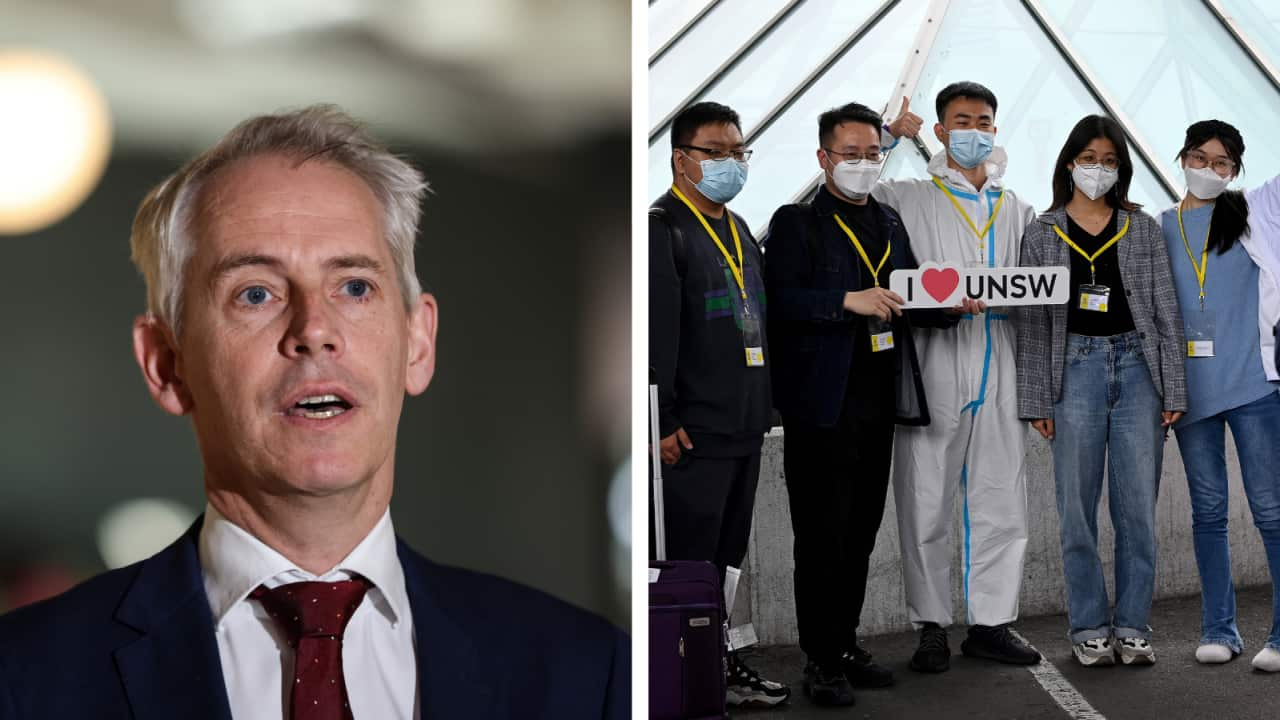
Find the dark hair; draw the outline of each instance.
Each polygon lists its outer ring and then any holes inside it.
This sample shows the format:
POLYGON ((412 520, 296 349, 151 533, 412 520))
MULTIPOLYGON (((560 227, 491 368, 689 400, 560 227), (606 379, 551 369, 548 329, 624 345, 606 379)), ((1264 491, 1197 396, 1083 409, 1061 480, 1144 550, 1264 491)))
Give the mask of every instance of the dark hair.
MULTIPOLYGON (((1236 190, 1226 190, 1217 198, 1211 217, 1206 249, 1217 250, 1219 255, 1228 251, 1241 236, 1249 234, 1248 217, 1249 210, 1243 192, 1236 190)), ((1214 139, 1219 140, 1237 167, 1237 174, 1244 169, 1242 156, 1246 147, 1238 129, 1228 123, 1214 119, 1195 122, 1187 128, 1184 144, 1176 157, 1183 161, 1189 152, 1214 139)))
POLYGON ((942 89, 937 96, 935 103, 938 123, 944 122, 946 108, 953 100, 961 98, 982 100, 991 106, 993 118, 997 109, 997 99, 992 91, 979 83, 967 81, 963 81, 950 84, 942 89))
POLYGON ((1071 172, 1067 167, 1094 139, 1107 138, 1115 145, 1118 164, 1118 180, 1104 196, 1110 207, 1132 211, 1141 208, 1139 204, 1130 201, 1127 194, 1133 177, 1134 167, 1127 145, 1123 129, 1117 121, 1110 117, 1098 115, 1088 115, 1080 120, 1072 129, 1057 158, 1052 177, 1053 199, 1049 210, 1065 207, 1074 194, 1071 172))
MULTIPOLYGON (((730 107, 710 101, 703 101, 689 106, 678 113, 672 121, 671 132, 671 146, 673 150, 690 143, 701 127, 712 124, 732 124, 741 132, 740 116, 730 107)), ((671 168, 674 175, 674 161, 670 161, 671 168)))
POLYGON ((878 134, 883 124, 882 116, 863 104, 852 102, 837 108, 831 109, 821 114, 818 121, 818 133, 819 145, 824 148, 828 145, 836 127, 847 122, 865 123, 874 127, 878 134))

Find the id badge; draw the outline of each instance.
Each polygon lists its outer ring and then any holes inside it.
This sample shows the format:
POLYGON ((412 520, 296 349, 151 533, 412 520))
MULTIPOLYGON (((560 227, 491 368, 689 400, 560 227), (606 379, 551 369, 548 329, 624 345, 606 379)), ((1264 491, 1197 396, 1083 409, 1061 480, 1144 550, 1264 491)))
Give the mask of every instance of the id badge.
POLYGON ((1079 307, 1082 310, 1101 312, 1107 312, 1111 290, 1108 286, 1085 284, 1080 284, 1079 307))
POLYGON ((758 314, 752 311, 750 302, 743 302, 743 312, 741 320, 746 363, 747 367, 762 367, 765 363, 763 348, 763 340, 761 326, 758 314))
POLYGON ((1187 345, 1187 357, 1192 358, 1200 358, 1215 357, 1214 333, 1216 328, 1216 319, 1213 314, 1202 311, 1197 312, 1193 311, 1185 316, 1185 325, 1187 345))
POLYGON ((890 350, 894 348, 894 333, 890 324, 878 318, 870 317, 867 321, 870 338, 871 348, 873 353, 890 350))

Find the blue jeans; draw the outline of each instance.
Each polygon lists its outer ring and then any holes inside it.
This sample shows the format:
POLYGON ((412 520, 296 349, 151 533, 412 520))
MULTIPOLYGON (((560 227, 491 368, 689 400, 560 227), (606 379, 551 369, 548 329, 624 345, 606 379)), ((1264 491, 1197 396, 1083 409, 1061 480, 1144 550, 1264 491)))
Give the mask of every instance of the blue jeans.
POLYGON ((1109 636, 1150 638, 1148 622, 1154 586, 1156 552, 1154 520, 1163 449, 1162 404, 1147 367, 1138 334, 1131 332, 1109 337, 1067 335, 1062 397, 1054 405, 1055 435, 1052 446, 1071 639, 1072 644, 1109 636), (1115 610, 1111 614, 1097 540, 1097 512, 1103 486, 1104 460, 1109 456, 1107 483, 1110 511, 1115 534, 1115 610))
POLYGON ((1202 585, 1202 643, 1221 643, 1240 653, 1244 647, 1236 623, 1236 607, 1228 540, 1228 480, 1225 453, 1224 425, 1229 425, 1237 448, 1245 491, 1255 525, 1262 536, 1272 581, 1273 603, 1272 624, 1266 645, 1280 650, 1280 395, 1274 392, 1266 397, 1177 429, 1176 433, 1186 472, 1192 508, 1194 547, 1202 585))

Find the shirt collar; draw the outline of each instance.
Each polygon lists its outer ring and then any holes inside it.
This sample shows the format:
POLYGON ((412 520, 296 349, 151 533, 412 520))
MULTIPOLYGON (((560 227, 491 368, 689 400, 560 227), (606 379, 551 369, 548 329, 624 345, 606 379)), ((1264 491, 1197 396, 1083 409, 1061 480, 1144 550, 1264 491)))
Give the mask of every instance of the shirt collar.
POLYGON ((411 616, 403 570, 398 557, 394 530, 388 509, 374 527, 350 554, 329 571, 318 576, 301 569, 293 562, 220 514, 215 508, 207 504, 199 536, 198 547, 205 588, 216 626, 220 626, 227 614, 259 585, 273 586, 296 581, 345 579, 351 572, 366 577, 374 586, 368 594, 374 605, 393 626, 411 616))

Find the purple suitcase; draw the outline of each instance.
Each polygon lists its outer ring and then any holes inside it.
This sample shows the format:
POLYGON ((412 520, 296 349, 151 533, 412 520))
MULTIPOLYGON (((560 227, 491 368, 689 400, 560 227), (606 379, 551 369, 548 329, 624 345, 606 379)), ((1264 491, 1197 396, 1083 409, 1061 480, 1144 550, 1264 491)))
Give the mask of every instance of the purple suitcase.
POLYGON ((654 720, 725 719, 727 623, 723 591, 715 565, 704 561, 666 561, 665 526, 663 511, 661 465, 658 431, 656 386, 650 386, 652 460, 653 469, 656 561, 650 564, 649 603, 649 696, 650 718, 654 720))

